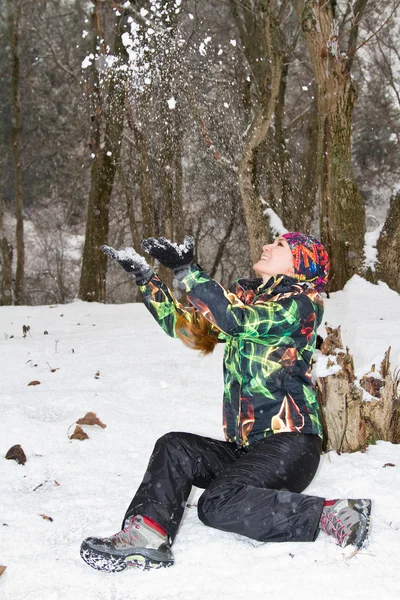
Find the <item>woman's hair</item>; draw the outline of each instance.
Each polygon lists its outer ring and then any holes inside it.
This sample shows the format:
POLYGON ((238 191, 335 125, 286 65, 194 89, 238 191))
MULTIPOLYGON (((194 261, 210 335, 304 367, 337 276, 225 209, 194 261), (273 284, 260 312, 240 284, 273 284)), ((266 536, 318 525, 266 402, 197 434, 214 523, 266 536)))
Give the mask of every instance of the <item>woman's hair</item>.
POLYGON ((185 315, 181 314, 178 315, 175 326, 175 331, 179 339, 187 346, 192 349, 200 351, 204 355, 212 353, 218 341, 218 333, 212 330, 212 324, 201 314, 196 311, 190 314, 190 321, 185 315))

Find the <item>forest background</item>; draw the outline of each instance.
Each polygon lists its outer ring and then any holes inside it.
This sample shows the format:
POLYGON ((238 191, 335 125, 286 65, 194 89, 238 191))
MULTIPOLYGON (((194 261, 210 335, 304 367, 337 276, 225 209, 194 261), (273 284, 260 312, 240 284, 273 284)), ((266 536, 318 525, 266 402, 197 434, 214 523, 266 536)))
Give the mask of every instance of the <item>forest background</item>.
MULTIPOLYGON (((141 237, 164 235, 180 242, 187 233, 195 235, 198 262, 226 287, 235 277, 251 274, 250 266, 259 257, 261 246, 275 236, 268 215, 277 214, 288 230, 298 230, 321 237, 332 259, 331 291, 340 290, 355 272, 373 282, 381 280, 400 293, 400 0, 155 0, 7 0, 0 5, 0 39, 5 50, 0 53, 0 245, 0 305, 66 303, 76 298, 104 302, 129 302, 137 300, 136 284, 119 269, 109 265, 98 248, 106 242, 118 249, 132 244, 139 250, 141 237)), ((169 273, 161 273, 169 284, 169 273)))

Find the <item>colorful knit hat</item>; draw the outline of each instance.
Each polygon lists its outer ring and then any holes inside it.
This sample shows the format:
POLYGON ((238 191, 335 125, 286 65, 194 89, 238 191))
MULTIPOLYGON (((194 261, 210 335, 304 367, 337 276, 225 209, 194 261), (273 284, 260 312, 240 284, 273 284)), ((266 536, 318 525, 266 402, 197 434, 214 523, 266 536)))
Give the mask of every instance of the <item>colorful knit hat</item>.
POLYGON ((305 281, 312 284, 317 291, 322 291, 327 282, 330 264, 328 255, 326 249, 316 238, 297 232, 291 232, 281 235, 288 243, 292 253, 295 276, 300 281, 305 281))

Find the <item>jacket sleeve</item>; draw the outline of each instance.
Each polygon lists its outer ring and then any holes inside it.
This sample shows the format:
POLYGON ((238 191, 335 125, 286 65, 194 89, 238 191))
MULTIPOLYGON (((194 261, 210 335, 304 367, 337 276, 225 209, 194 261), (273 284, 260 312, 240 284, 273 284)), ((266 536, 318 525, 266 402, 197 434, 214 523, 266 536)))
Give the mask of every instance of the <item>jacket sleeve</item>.
POLYGON ((246 338, 264 338, 269 345, 291 345, 293 340, 291 335, 298 331, 301 317, 299 304, 292 297, 276 302, 263 302, 245 305, 233 294, 227 291, 196 265, 192 265, 188 274, 183 280, 188 293, 187 297, 191 304, 199 311, 215 326, 227 335, 246 338))
POLYGON ((146 307, 164 331, 170 336, 176 338, 175 327, 178 314, 183 314, 190 320, 190 315, 195 309, 191 307, 184 308, 173 296, 168 288, 157 275, 153 275, 150 281, 139 288, 142 294, 143 301, 146 307))

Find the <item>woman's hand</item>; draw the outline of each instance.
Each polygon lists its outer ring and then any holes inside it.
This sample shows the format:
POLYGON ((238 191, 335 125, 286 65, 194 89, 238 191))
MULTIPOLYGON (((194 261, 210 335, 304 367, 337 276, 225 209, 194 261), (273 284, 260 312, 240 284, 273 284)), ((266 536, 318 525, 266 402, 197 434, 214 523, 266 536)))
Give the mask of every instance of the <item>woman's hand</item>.
POLYGON ((164 266, 171 269, 175 272, 185 269, 192 263, 194 255, 194 239, 190 236, 186 236, 183 244, 178 245, 163 237, 156 239, 152 237, 145 239, 141 242, 142 248, 149 254, 160 262, 164 266))
POLYGON ((105 254, 122 266, 125 271, 134 275, 135 276, 137 285, 144 285, 150 280, 153 275, 153 271, 150 266, 143 257, 136 252, 133 248, 129 247, 125 248, 125 250, 118 251, 111 247, 103 244, 100 249, 105 254))

